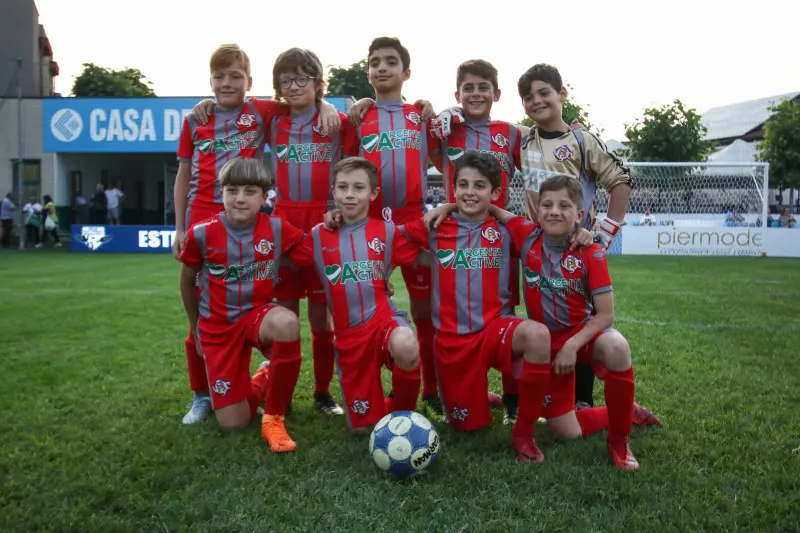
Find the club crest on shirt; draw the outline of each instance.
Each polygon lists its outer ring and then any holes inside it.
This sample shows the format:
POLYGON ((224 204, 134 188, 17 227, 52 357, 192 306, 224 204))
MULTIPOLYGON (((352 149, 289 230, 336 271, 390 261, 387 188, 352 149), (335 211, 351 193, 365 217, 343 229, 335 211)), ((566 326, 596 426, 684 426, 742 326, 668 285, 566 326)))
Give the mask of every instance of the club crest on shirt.
POLYGON ((509 143, 509 139, 506 137, 501 133, 497 133, 495 136, 491 137, 492 141, 501 149, 506 147, 509 143))
POLYGON ((553 151, 555 157, 558 162, 563 162, 569 159, 573 156, 573 153, 567 145, 562 145, 553 151))
POLYGON ((255 116, 251 114, 241 114, 238 118, 236 124, 240 126, 248 128, 255 123, 255 116))
POLYGON ((318 126, 314 125, 313 127, 312 125, 312 130, 318 135, 322 137, 328 137, 328 135, 321 130, 318 126))
POLYGON ((369 411, 370 407, 369 401, 364 401, 357 398, 351 405, 350 409, 354 413, 363 416, 369 411))
POLYGON ((582 268, 582 261, 573 256, 574 255, 570 255, 566 257, 561 261, 561 266, 565 269, 570 273, 574 273, 578 269, 582 268))
POLYGON ((212 388, 214 392, 224 397, 231 389, 231 385, 229 381, 225 381, 221 379, 217 379, 212 388))
POLYGON ((493 244, 501 239, 500 233, 492 227, 488 227, 483 230, 481 234, 489 243, 493 244))
POLYGON ((372 250, 379 255, 385 250, 385 244, 377 236, 370 241, 368 243, 368 247, 372 250))
POLYGON ((417 112, 413 111, 406 115, 406 117, 410 122, 416 126, 420 125, 422 121, 421 117, 417 112))
POLYGON ((254 246, 255 251, 263 255, 267 255, 274 250, 274 244, 270 241, 266 239, 262 239, 256 244, 254 246))

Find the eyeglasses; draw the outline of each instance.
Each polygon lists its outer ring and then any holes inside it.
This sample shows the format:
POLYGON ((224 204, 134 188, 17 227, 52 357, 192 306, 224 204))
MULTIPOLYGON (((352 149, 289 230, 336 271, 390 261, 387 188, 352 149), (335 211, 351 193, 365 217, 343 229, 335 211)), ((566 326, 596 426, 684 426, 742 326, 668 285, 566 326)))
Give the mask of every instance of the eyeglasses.
POLYGON ((293 82, 300 88, 303 88, 307 86, 310 80, 314 80, 316 78, 305 75, 300 75, 292 77, 284 77, 280 78, 280 85, 282 89, 290 89, 293 82))

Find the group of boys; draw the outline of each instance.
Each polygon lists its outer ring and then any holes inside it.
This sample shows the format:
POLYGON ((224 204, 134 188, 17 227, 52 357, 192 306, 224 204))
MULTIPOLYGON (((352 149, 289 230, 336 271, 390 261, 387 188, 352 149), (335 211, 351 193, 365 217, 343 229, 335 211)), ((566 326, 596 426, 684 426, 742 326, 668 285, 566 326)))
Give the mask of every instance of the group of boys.
POLYGON ((650 412, 634 403, 630 349, 622 336, 612 329, 613 299, 604 253, 624 217, 631 182, 626 170, 591 133, 570 130, 560 117, 566 92, 555 68, 539 64, 520 77, 519 90, 526 112, 539 126, 528 132, 488 117, 492 103, 500 97, 496 70, 486 61, 470 61, 458 67, 456 100, 463 107, 449 109, 434 119, 429 103, 422 107, 402 102, 401 88, 410 75, 410 54, 396 38, 375 38, 368 51, 369 78, 377 98, 358 104, 348 119, 322 100, 323 76, 320 60, 308 50, 292 49, 280 55, 272 71, 276 102, 244 98, 251 85, 248 56, 234 45, 222 46, 211 58, 211 83, 216 102, 202 102, 185 121, 179 151, 181 164, 175 190, 176 209, 186 208, 187 218, 178 225, 174 254, 182 260, 181 293, 191 326, 185 349, 195 399, 184 423, 200 421, 213 409, 223 429, 247 425, 263 401, 262 434, 276 453, 296 449, 283 423, 300 372, 299 299, 308 296, 317 409, 328 414, 345 414, 350 428, 361 433, 393 409, 415 409, 421 386, 423 401, 458 430, 475 430, 490 423, 487 371, 492 367, 502 371, 507 419, 514 424, 511 443, 521 463, 545 460, 535 441, 535 421, 544 414, 553 433, 572 438, 608 428, 608 451, 615 467, 627 470, 639 468, 628 443, 631 423, 658 423, 650 412), (577 361, 593 364, 605 383, 606 407, 575 410, 575 370, 577 361), (443 173, 451 202, 422 217, 429 157, 443 173), (530 220, 504 211, 514 170, 523 169, 528 182, 527 207, 530 220), (388 278, 398 265, 403 271, 417 333, 389 298, 388 278), (273 215, 258 214, 271 179, 260 161, 265 143, 270 144, 278 195, 273 215), (589 212, 596 182, 610 190, 609 218, 592 223, 589 212), (519 258, 524 276, 528 320, 514 316, 519 258), (337 360, 345 410, 340 409, 328 391, 337 360), (253 347, 268 357, 251 380, 249 367, 253 347), (392 371, 392 393, 385 398, 379 376, 384 365, 392 371))

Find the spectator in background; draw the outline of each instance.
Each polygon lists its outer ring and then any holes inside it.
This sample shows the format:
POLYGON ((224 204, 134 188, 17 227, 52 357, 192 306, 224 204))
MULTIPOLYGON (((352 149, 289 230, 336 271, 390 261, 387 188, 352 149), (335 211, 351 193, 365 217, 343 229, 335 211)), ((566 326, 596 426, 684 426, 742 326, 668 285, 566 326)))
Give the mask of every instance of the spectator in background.
POLYGON ((787 206, 782 209, 781 214, 778 220, 781 228, 795 228, 796 224, 796 219, 792 216, 790 212, 790 208, 787 206))
POLYGON ((740 208, 731 207, 726 217, 726 221, 725 223, 727 227, 742 227, 745 220, 740 208))
POLYGON ((42 205, 37 201, 35 196, 31 196, 28 202, 23 207, 23 212, 25 216, 25 222, 27 243, 34 246, 40 243, 41 238, 40 234, 42 205))
POLYGON ((115 182, 112 187, 106 190, 105 194, 107 201, 108 220, 111 225, 120 225, 120 214, 119 216, 120 201, 124 196, 123 192, 118 187, 118 182, 115 182))
POLYGON ((96 191, 90 203, 90 224, 95 225, 102 225, 106 223, 108 210, 107 203, 107 199, 105 193, 103 183, 98 183, 96 187, 96 191))
POLYGON ((656 226, 656 219, 651 213, 649 209, 646 209, 645 212, 640 221, 640 225, 645 226, 656 226))
POLYGON ((14 210, 16 209, 16 205, 13 201, 14 198, 13 193, 9 192, 0 203, 0 223, 2 226, 2 236, 0 240, 2 247, 7 248, 11 247, 11 235, 13 226, 14 210))
POLYGON ((73 208, 74 212, 74 219, 75 223, 83 225, 88 224, 90 218, 88 201, 80 194, 76 194, 74 200, 73 208))
POLYGON ((43 201, 44 205, 43 209, 44 221, 41 241, 35 246, 41 249, 44 245, 48 234, 52 235, 54 242, 54 247, 61 247, 58 231, 58 220, 55 206, 52 197, 48 195, 43 195, 43 201))

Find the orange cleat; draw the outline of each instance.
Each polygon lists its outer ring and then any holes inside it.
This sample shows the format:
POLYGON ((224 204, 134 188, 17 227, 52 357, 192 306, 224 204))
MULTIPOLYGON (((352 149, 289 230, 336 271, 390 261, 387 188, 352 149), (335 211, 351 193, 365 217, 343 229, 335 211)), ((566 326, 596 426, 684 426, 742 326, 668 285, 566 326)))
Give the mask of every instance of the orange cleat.
POLYGON ((612 462, 612 466, 618 470, 629 471, 634 471, 640 469, 640 464, 639 463, 632 453, 628 439, 626 438, 619 441, 608 441, 607 446, 608 452, 612 462))
POLYGON ((290 437, 284 425, 284 417, 279 415, 269 415, 265 414, 262 418, 262 424, 261 429, 262 437, 269 443, 271 452, 281 453, 295 451, 296 447, 296 443, 290 437))
POLYGON ((640 426, 661 426, 662 424, 656 416, 651 410, 636 403, 634 403, 633 410, 633 423, 640 426))
POLYGON ((545 457, 536 444, 534 437, 512 437, 512 445, 515 450, 518 461, 525 464, 532 463, 539 464, 544 463, 545 457))

